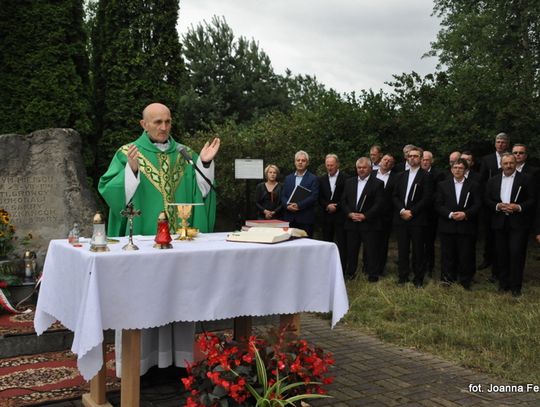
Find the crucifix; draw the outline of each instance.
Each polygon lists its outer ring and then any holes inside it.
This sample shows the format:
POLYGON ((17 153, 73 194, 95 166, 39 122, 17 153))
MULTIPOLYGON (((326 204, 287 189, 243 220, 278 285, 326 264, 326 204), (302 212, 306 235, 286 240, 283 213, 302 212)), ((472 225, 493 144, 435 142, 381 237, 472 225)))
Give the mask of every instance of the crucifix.
POLYGON ((129 202, 125 209, 120 212, 122 216, 127 218, 129 223, 129 240, 127 244, 121 250, 140 250, 133 242, 133 217, 142 215, 140 210, 135 210, 132 202, 129 202))

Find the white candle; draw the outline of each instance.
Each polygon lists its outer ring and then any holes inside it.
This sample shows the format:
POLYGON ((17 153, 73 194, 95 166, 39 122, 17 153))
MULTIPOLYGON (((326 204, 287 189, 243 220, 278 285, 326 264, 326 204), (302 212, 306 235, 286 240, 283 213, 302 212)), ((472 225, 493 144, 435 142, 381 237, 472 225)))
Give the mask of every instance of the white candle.
POLYGON ((102 233, 98 232, 97 232, 94 238, 94 244, 102 245, 106 244, 105 237, 102 233))

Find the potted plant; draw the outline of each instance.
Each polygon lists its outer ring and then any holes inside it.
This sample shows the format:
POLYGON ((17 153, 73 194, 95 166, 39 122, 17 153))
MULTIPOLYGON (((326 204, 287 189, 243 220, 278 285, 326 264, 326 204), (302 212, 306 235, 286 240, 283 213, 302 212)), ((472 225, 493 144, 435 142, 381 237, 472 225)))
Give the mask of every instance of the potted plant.
POLYGON ((198 337, 197 344, 204 356, 200 361, 188 366, 188 377, 181 379, 188 393, 185 406, 190 407, 230 407, 234 406, 241 407, 253 406, 260 407, 289 406, 298 406, 301 401, 316 398, 327 397, 324 386, 332 382, 333 378, 329 376, 330 366, 334 364, 332 355, 298 337, 289 329, 270 329, 265 337, 252 336, 244 343, 236 342, 229 336, 223 334, 203 333, 198 337))

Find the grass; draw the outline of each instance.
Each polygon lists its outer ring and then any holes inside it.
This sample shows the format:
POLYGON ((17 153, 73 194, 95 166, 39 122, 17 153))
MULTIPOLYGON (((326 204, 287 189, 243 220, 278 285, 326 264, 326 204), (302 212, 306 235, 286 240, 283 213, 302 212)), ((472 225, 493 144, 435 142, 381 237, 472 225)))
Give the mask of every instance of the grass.
POLYGON ((395 249, 389 259, 389 274, 377 283, 368 283, 362 274, 347 284, 350 307, 344 323, 374 334, 385 341, 406 347, 410 347, 436 355, 465 367, 493 375, 503 379, 520 383, 540 383, 540 250, 534 243, 530 244, 522 298, 517 298, 497 292, 497 287, 486 281, 491 273, 486 271, 477 273, 472 291, 466 291, 459 286, 441 287, 436 280, 428 280, 424 288, 418 289, 410 284, 400 287, 396 285, 395 249))

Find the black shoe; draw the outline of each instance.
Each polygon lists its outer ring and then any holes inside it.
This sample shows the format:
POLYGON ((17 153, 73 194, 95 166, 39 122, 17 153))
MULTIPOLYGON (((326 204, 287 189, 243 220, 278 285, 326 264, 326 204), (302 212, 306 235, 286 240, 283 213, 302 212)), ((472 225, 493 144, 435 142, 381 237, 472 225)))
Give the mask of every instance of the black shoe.
POLYGON ((368 281, 374 283, 372 282, 377 282, 379 281, 379 277, 377 276, 369 276, 368 279, 368 281))
POLYGON ((486 269, 492 265, 488 262, 485 261, 483 262, 479 265, 477 266, 477 270, 481 270, 486 269))

